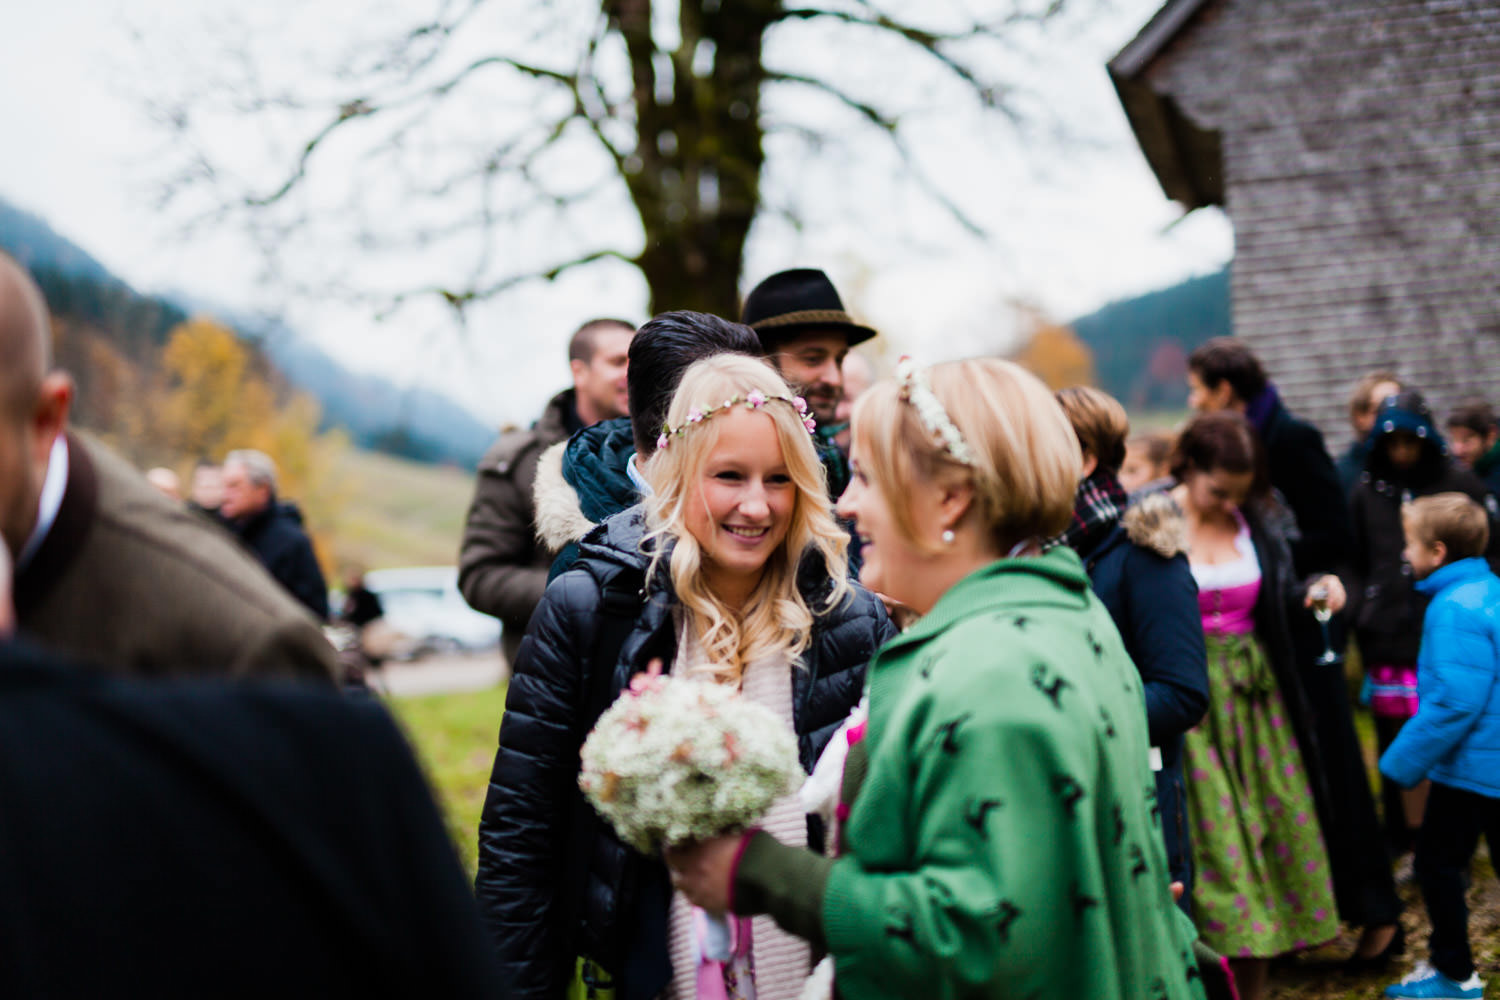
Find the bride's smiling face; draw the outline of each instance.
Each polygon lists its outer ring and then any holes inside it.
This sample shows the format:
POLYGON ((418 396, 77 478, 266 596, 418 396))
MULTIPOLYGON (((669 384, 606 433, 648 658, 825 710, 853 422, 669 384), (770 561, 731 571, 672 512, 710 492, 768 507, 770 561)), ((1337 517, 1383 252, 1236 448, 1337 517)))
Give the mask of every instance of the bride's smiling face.
POLYGON ((786 464, 774 422, 767 413, 737 407, 716 417, 718 438, 703 465, 698 481, 688 488, 685 527, 701 547, 705 577, 712 588, 740 592, 755 588, 769 558, 786 539, 796 501, 796 488, 786 464))

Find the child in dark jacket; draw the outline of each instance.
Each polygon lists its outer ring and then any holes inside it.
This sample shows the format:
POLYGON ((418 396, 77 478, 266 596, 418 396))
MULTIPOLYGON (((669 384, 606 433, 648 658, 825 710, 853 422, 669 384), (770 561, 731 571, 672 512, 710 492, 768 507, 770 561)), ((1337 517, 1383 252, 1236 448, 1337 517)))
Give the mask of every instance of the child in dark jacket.
POLYGON ((1406 558, 1417 580, 1416 589, 1432 599, 1424 618, 1418 663, 1419 709, 1379 760, 1382 774, 1405 788, 1430 779, 1431 789, 1416 849, 1414 868, 1431 921, 1430 966, 1424 964, 1399 984, 1388 987, 1387 998, 1482 998, 1484 986, 1476 975, 1468 942, 1464 877, 1483 831, 1493 854, 1500 851, 1500 582, 1482 557, 1490 533, 1487 511, 1463 493, 1447 493, 1414 500, 1402 510, 1406 558))
MULTIPOLYGON (((1356 548, 1343 576, 1349 602, 1348 609, 1364 664, 1379 748, 1384 752, 1417 708, 1417 660, 1422 617, 1428 598, 1414 589, 1409 567, 1403 561, 1402 505, 1416 498, 1447 492, 1460 492, 1483 504, 1490 497, 1487 488, 1474 475, 1454 462, 1420 393, 1408 389, 1383 401, 1377 412, 1366 469, 1349 499, 1356 548)), ((1410 849, 1422 817, 1425 786, 1403 792, 1387 780, 1382 787, 1386 837, 1399 854, 1410 849)))

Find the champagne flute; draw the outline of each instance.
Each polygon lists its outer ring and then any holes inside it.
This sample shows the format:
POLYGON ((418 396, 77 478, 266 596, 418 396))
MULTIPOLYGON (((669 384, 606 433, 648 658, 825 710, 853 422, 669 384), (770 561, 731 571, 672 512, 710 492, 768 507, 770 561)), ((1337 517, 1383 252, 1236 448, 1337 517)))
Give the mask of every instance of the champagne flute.
POLYGON ((1325 583, 1318 582, 1309 591, 1314 616, 1320 626, 1324 647, 1323 651, 1314 662, 1318 665, 1331 665, 1339 662, 1341 658, 1332 648, 1328 623, 1332 615, 1329 605, 1329 589, 1325 583))

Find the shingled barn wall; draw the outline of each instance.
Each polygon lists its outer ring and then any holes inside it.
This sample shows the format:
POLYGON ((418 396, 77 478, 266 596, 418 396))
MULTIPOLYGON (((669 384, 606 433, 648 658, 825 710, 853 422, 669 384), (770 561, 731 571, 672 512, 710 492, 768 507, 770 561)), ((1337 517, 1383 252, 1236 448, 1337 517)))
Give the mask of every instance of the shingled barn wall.
POLYGON ((1369 369, 1389 366, 1427 394, 1440 420, 1460 396, 1479 393, 1500 407, 1500 4, 1493 0, 1221 0, 1205 4, 1148 65, 1144 75, 1153 90, 1174 100, 1192 124, 1220 132, 1226 208, 1234 224, 1236 245, 1232 276, 1234 327, 1258 352, 1293 410, 1319 423, 1334 448, 1348 441, 1345 399, 1350 382, 1369 369))

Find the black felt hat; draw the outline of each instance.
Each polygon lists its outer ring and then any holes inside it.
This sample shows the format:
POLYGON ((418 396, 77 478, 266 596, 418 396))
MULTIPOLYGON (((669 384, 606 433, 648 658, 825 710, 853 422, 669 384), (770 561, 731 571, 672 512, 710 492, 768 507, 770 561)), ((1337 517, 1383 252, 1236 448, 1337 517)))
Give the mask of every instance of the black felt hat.
POLYGON ((779 272, 766 278, 752 290, 745 300, 741 322, 754 330, 769 353, 781 342, 811 329, 830 330, 847 333, 849 347, 876 337, 876 330, 855 323, 846 310, 832 283, 824 272, 818 269, 802 268, 779 272))

